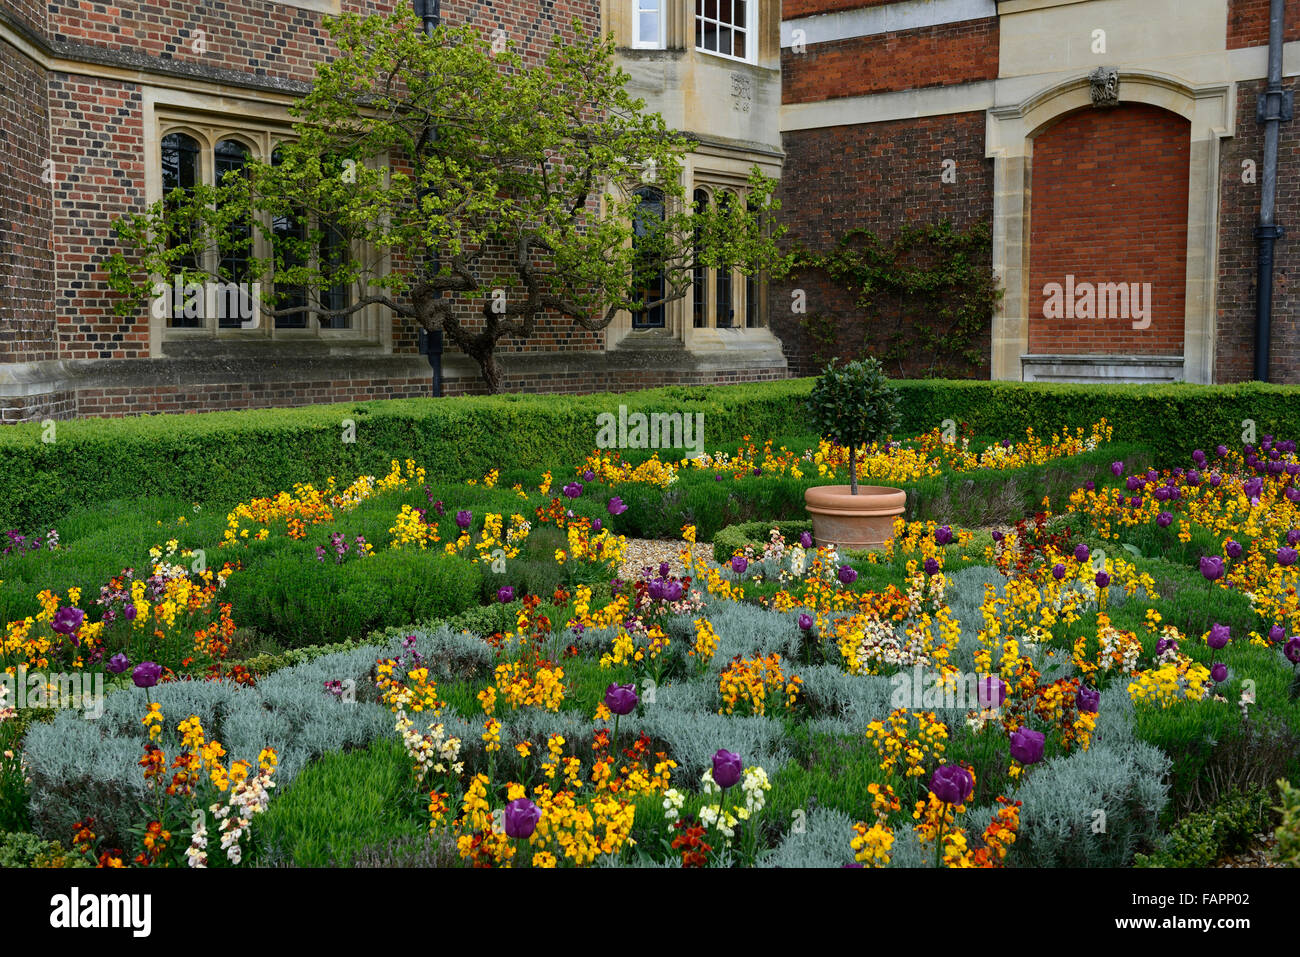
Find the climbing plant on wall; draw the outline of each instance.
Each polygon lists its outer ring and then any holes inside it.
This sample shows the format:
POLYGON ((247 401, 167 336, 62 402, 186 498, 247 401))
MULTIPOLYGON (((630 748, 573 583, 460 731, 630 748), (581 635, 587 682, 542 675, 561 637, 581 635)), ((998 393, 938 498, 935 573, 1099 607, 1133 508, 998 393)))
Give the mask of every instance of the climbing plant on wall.
POLYGON ((963 377, 975 374, 988 362, 987 342, 993 313, 1002 293, 991 267, 991 230, 988 222, 979 222, 962 231, 946 221, 928 225, 903 225, 888 240, 865 228, 854 228, 841 235, 829 251, 795 250, 796 271, 820 270, 854 296, 862 324, 822 312, 813 312, 800 321, 816 362, 821 363, 837 355, 851 360, 869 352, 900 374, 930 377, 963 377), (861 328, 861 339, 853 341, 861 328))

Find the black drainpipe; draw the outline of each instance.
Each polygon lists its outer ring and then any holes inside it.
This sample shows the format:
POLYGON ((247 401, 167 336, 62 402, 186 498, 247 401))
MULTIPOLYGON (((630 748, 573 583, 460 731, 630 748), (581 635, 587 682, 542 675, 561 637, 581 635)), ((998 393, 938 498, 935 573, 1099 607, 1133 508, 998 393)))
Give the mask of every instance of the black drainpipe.
POLYGON ((1282 89, 1284 0, 1271 0, 1269 30, 1268 77, 1266 90, 1260 95, 1257 106, 1257 121, 1264 126, 1264 160, 1259 221, 1255 234, 1258 244, 1258 272, 1254 379, 1266 383, 1269 377, 1274 256, 1275 243, 1284 235, 1284 229, 1273 221, 1277 187, 1277 169, 1280 123, 1292 119, 1292 91, 1282 89))
MULTIPOLYGON (((443 351, 443 334, 441 329, 430 332, 421 329, 420 342, 420 351, 426 355, 433 373, 432 386, 432 396, 443 397, 442 355, 443 351)), ((421 17, 425 35, 432 35, 440 23, 440 0, 413 0, 414 7, 421 17)), ((435 272, 438 267, 436 253, 431 266, 435 272)))

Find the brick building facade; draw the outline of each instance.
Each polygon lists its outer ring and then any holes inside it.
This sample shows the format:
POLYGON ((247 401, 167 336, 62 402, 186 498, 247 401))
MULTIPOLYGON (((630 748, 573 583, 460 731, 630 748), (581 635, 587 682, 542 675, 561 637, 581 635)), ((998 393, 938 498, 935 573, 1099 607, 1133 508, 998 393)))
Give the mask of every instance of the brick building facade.
MULTIPOLYGON (((975 338, 976 360, 954 374, 1011 379, 1240 381, 1253 375, 1255 242, 1263 136, 1253 108, 1265 75, 1269 0, 756 0, 443 0, 443 20, 502 30, 532 59, 574 20, 615 35, 632 92, 698 141, 686 167, 688 194, 701 203, 743 193, 745 174, 755 163, 780 181, 784 220, 793 239, 812 251, 827 250, 848 230, 866 228, 887 239, 903 224, 988 228, 986 263, 1004 290, 991 325, 975 338), (1117 97, 1095 106, 1091 75, 1114 76, 1117 97)), ((367 309, 346 328, 176 328, 145 315, 122 321, 102 274, 114 219, 161 198, 170 163, 182 154, 209 178, 232 149, 268 156, 290 124, 287 108, 330 52, 321 17, 330 12, 387 12, 395 0, 221 0, 204 5, 128 0, 108 8, 63 0, 0 0, 0 290, 0 421, 277 405, 430 394, 433 376, 413 327, 367 309)), ((508 390, 569 392, 764 379, 811 373, 828 350, 849 356, 907 338, 915 306, 884 300, 864 310, 843 283, 807 268, 781 284, 711 270, 650 329, 625 314, 595 335, 553 319, 525 344, 503 343, 508 390)), ((1284 238, 1277 248, 1271 379, 1300 382, 1294 242, 1284 238)), ((1291 225, 1300 211, 1300 130, 1282 125, 1277 220, 1291 225)), ((446 395, 480 390, 476 364, 451 351, 441 360, 446 395)), ((1287 66, 1300 68, 1300 0, 1286 0, 1287 66)), ((915 348, 892 372, 927 375, 933 359, 915 348)))
MULTIPOLYGON (((161 198, 180 165, 211 183, 232 155, 270 158, 278 139, 292 131, 288 107, 331 51, 323 15, 342 12, 387 14, 396 0, 219 0, 211 5, 130 0, 104 8, 65 0, 5 2, 0 5, 0 140, 8 167, 0 186, 0 421, 280 405, 430 395, 434 377, 414 326, 367 307, 341 328, 263 322, 257 329, 234 328, 214 317, 186 326, 149 316, 118 318, 103 269, 115 243, 111 222, 161 198)), ((779 2, 750 0, 751 21, 732 30, 713 16, 710 50, 696 50, 694 13, 685 2, 659 10, 657 37, 633 37, 633 20, 599 0, 442 0, 441 17, 449 26, 469 23, 509 38, 529 61, 537 62, 556 35, 571 36, 575 20, 589 33, 615 31, 635 89, 698 138, 687 170, 697 191, 742 191, 746 172, 756 162, 779 175, 779 2), (725 121, 697 115, 701 103, 734 102, 725 121), (673 98, 665 76, 690 73, 690 96, 673 98), (725 28, 730 46, 715 49, 725 28)), ((533 338, 501 344, 506 390, 573 392, 784 378, 788 371, 778 342, 760 322, 759 286, 709 272, 707 309, 674 302, 665 323, 642 330, 625 314, 603 333, 588 333, 567 320, 543 320, 533 338)), ((450 348, 440 362, 444 395, 482 390, 478 365, 450 348)))
MULTIPOLYGON (((985 221, 993 236, 986 263, 1004 289, 989 335, 988 365, 971 364, 968 375, 1006 379, 1233 382, 1253 376, 1259 171, 1263 163, 1263 134, 1254 109, 1266 75, 1269 1, 1265 0, 794 0, 784 5, 782 132, 787 158, 781 195, 795 239, 824 252, 849 228, 867 228, 886 238, 901 226, 948 219, 961 229, 985 221), (1093 105, 1091 75, 1099 68, 1115 77, 1118 97, 1093 105), (1124 302, 1135 289, 1151 298, 1124 302), (1061 309, 1067 289, 1078 299, 1061 309)), ((772 323, 796 375, 814 371, 819 344, 809 328, 809 316, 837 329, 837 350, 847 354, 876 346, 888 325, 888 308, 862 311, 844 285, 815 270, 804 270, 772 292, 772 323), (793 315, 789 303, 796 287, 806 295, 807 314, 793 315)), ((1284 238, 1276 250, 1270 381, 1300 383, 1298 304, 1290 283, 1300 262, 1294 242, 1284 238)), ((1287 122, 1281 127, 1277 221, 1286 227, 1300 215, 1300 128, 1287 122)), ((1300 0, 1286 0, 1285 78, 1300 69, 1300 0)), ((894 372, 925 374, 928 356, 912 355, 894 372)))

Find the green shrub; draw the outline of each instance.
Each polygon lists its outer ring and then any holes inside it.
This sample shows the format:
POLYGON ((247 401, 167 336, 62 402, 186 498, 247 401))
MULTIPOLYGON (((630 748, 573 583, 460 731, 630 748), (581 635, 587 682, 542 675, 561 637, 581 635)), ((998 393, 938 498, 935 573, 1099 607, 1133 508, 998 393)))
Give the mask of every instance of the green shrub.
MULTIPOLYGON (((811 378, 729 386, 670 387, 620 395, 562 396, 510 395, 448 399, 405 399, 281 409, 59 422, 55 442, 44 442, 39 422, 0 428, 0 527, 36 528, 59 518, 75 503, 134 497, 144 487, 154 495, 192 502, 237 501, 291 487, 293 483, 386 470, 391 459, 413 458, 432 475, 453 481, 484 475, 491 467, 542 467, 578 461, 596 447, 596 415, 617 410, 703 412, 709 450, 735 443, 740 438, 806 433, 811 378), (343 442, 346 419, 355 424, 355 442, 343 442)), ((1255 421, 1258 432, 1300 437, 1300 408, 1295 387, 1253 383, 1227 386, 1066 384, 928 380, 891 382, 900 395, 900 436, 929 432, 948 419, 969 424, 976 434, 1012 437, 1032 426, 1041 436, 1065 428, 1086 427, 1105 415, 1118 440, 1143 444, 1160 465, 1178 464, 1193 448, 1238 441, 1244 418, 1255 421)))
POLYGON ((899 426, 901 419, 898 409, 899 395, 890 385, 878 359, 871 357, 839 367, 833 359, 815 383, 807 401, 807 407, 814 429, 825 438, 848 447, 850 486, 853 494, 858 494, 858 478, 856 466, 856 451, 859 447, 881 441, 893 433, 899 426))
POLYGON ((1279 864, 1289 867, 1300 867, 1300 789, 1285 779, 1278 779, 1277 784, 1281 804, 1275 809, 1281 816, 1275 834, 1274 858, 1279 864))
POLYGON ((812 522, 807 520, 784 520, 782 521, 753 521, 725 527, 713 535, 714 560, 721 564, 728 562, 737 551, 742 551, 747 547, 751 547, 760 552, 769 540, 769 535, 772 528, 777 528, 782 536, 787 542, 797 537, 803 532, 812 532, 812 522))
POLYGON ((400 838, 414 839, 427 829, 419 814, 420 794, 413 781, 409 761, 400 742, 385 737, 359 752, 326 754, 307 766, 286 791, 273 800, 255 828, 261 862, 302 867, 349 867, 366 848, 400 838))
POLYGON ((277 555, 255 568, 230 576, 225 597, 238 611, 240 625, 258 629, 290 648, 361 638, 372 631, 403 623, 448 617, 478 605, 482 596, 482 578, 477 567, 458 557, 406 549, 384 549, 365 559, 350 559, 339 565, 319 561, 307 551, 277 555))
POLYGON ((1185 816, 1176 823, 1157 851, 1151 855, 1139 854, 1135 855, 1135 867, 1209 867, 1225 855, 1239 852, 1249 846, 1252 840, 1267 824, 1267 810, 1265 792, 1260 788, 1244 793, 1236 792, 1229 795, 1213 808, 1185 816))
POLYGON ((19 424, 0 431, 0 487, 8 491, 0 500, 0 528, 33 528, 56 520, 76 503, 133 497, 145 488, 156 496, 203 502, 235 502, 289 488, 296 482, 322 483, 327 477, 387 472, 390 460, 412 458, 433 477, 452 481, 481 476, 494 467, 527 468, 579 461, 597 447, 597 415, 630 411, 703 412, 708 448, 734 444, 743 435, 791 434, 801 429, 805 415, 801 401, 809 386, 795 379, 771 383, 717 387, 670 387, 634 393, 559 397, 532 395, 404 399, 293 408, 58 422, 55 442, 45 442, 40 423, 19 424))
POLYGON ((0 831, 0 868, 89 868, 92 864, 82 856, 66 849, 57 841, 47 841, 34 834, 19 831, 6 833, 0 831))

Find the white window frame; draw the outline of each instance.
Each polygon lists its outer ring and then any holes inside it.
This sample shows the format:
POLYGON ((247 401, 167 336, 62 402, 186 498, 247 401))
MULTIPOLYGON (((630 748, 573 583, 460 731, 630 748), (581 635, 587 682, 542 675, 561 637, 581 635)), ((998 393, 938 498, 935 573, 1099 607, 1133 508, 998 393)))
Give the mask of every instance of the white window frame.
POLYGON ((666 14, 665 7, 668 0, 631 0, 632 12, 632 49, 665 49, 665 26, 666 14), (642 14, 654 12, 658 28, 655 36, 649 38, 641 36, 642 14))
MULTIPOLYGON (((695 8, 692 18, 692 29, 698 31, 699 23, 706 22, 730 29, 734 32, 738 30, 744 34, 746 39, 746 56, 741 56, 708 49, 696 42, 692 45, 697 52, 738 62, 755 63, 757 58, 758 16, 758 0, 731 0, 734 17, 734 4, 743 2, 746 7, 747 21, 745 27, 737 29, 732 22, 724 22, 719 19, 705 17, 701 8, 706 0, 695 0, 695 8)), ((714 0, 715 8, 720 11, 722 0, 714 0)))

